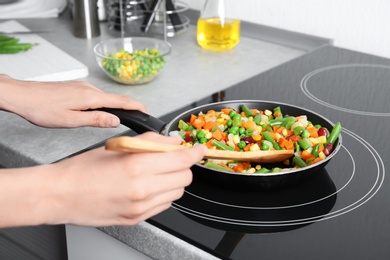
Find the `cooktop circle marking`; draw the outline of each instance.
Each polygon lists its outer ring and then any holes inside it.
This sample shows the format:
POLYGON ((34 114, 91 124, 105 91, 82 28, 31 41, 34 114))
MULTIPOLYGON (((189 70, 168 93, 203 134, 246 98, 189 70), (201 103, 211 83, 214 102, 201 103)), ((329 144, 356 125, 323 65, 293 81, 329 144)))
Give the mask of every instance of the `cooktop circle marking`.
POLYGON ((187 214, 204 219, 227 224, 231 224, 241 226, 264 226, 262 227, 270 226, 285 226, 309 224, 312 223, 327 220, 347 213, 361 206, 371 199, 379 190, 384 182, 385 174, 385 169, 383 161, 377 151, 366 141, 355 133, 344 128, 343 131, 350 136, 362 144, 370 153, 374 159, 377 170, 377 174, 376 179, 373 185, 366 194, 353 203, 338 210, 325 214, 307 218, 281 221, 252 221, 226 218, 221 216, 215 216, 205 213, 196 211, 180 205, 174 202, 172 205, 173 208, 187 214))
POLYGON ((342 107, 331 104, 319 99, 315 96, 308 90, 307 83, 309 79, 318 74, 322 72, 340 68, 357 67, 362 67, 379 68, 386 69, 390 70, 390 66, 377 64, 343 64, 339 65, 335 65, 322 68, 313 71, 305 75, 302 79, 300 83, 300 86, 305 95, 316 102, 326 106, 334 109, 339 110, 346 112, 351 113, 362 115, 377 116, 390 116, 390 113, 370 112, 355 110, 342 107))

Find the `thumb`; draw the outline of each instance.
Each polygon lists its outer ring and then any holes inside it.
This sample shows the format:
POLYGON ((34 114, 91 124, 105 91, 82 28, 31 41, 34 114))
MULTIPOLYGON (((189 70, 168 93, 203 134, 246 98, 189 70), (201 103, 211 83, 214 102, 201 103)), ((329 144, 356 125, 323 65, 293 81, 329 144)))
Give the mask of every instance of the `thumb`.
POLYGON ((88 126, 106 128, 114 128, 119 126, 120 125, 120 121, 118 117, 112 114, 106 112, 100 111, 77 111, 73 116, 73 120, 74 126, 88 126))

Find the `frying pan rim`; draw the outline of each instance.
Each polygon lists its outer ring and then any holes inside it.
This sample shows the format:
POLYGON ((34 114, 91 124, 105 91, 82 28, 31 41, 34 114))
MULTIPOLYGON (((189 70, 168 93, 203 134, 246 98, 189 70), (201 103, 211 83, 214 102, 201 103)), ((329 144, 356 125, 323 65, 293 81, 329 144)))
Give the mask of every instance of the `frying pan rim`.
MULTIPOLYGON (((210 103, 195 107, 191 109, 185 111, 175 117, 168 123, 167 123, 162 131, 164 135, 169 135, 169 132, 167 132, 171 127, 173 123, 179 119, 182 119, 184 114, 189 114, 193 111, 201 109, 205 107, 211 107, 219 105, 230 104, 236 104, 253 103, 251 102, 260 103, 266 103, 273 104, 277 106, 280 105, 293 108, 314 114, 315 115, 328 123, 333 126, 336 125, 332 121, 325 117, 309 109, 294 105, 282 102, 266 100, 258 100, 245 99, 241 100, 232 100, 216 102, 210 103)), ((340 134, 337 143, 336 147, 330 155, 325 159, 315 164, 302 168, 292 168, 292 170, 288 170, 280 172, 270 173, 265 174, 245 173, 241 173, 231 172, 215 169, 210 168, 198 163, 195 165, 202 168, 207 170, 211 170, 222 173, 233 175, 244 176, 257 177, 261 177, 280 176, 303 171, 309 171, 310 169, 318 167, 323 164, 327 164, 338 152, 341 148, 342 144, 342 134, 340 134)))

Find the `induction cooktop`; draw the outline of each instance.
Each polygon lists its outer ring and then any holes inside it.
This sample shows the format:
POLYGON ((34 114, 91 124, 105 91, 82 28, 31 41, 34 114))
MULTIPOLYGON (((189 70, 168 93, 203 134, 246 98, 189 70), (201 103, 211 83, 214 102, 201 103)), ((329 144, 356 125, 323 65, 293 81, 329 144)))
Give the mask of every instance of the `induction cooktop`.
POLYGON ((174 202, 171 208, 146 221, 222 259, 390 259, 390 180, 385 176, 390 164, 388 148, 390 144, 389 136, 390 122, 390 60, 330 46, 326 46, 252 78, 239 85, 222 91, 163 117, 164 121, 168 122, 180 113, 190 108, 209 103, 226 100, 266 100, 292 104, 315 112, 327 118, 334 123, 340 121, 343 126, 342 136, 343 140, 342 148, 326 167, 302 182, 281 189, 265 191, 248 191, 229 189, 206 183, 195 179, 180 200, 174 202))

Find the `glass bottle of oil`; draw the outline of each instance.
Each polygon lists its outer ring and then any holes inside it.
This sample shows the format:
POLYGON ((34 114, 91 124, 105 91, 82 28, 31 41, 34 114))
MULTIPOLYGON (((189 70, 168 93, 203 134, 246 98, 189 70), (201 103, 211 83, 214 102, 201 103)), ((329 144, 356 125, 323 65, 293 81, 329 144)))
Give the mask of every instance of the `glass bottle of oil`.
POLYGON ((240 39, 240 20, 226 17, 226 9, 225 0, 206 0, 197 23, 197 41, 200 46, 205 49, 216 51, 225 51, 233 48, 239 43, 240 39))

